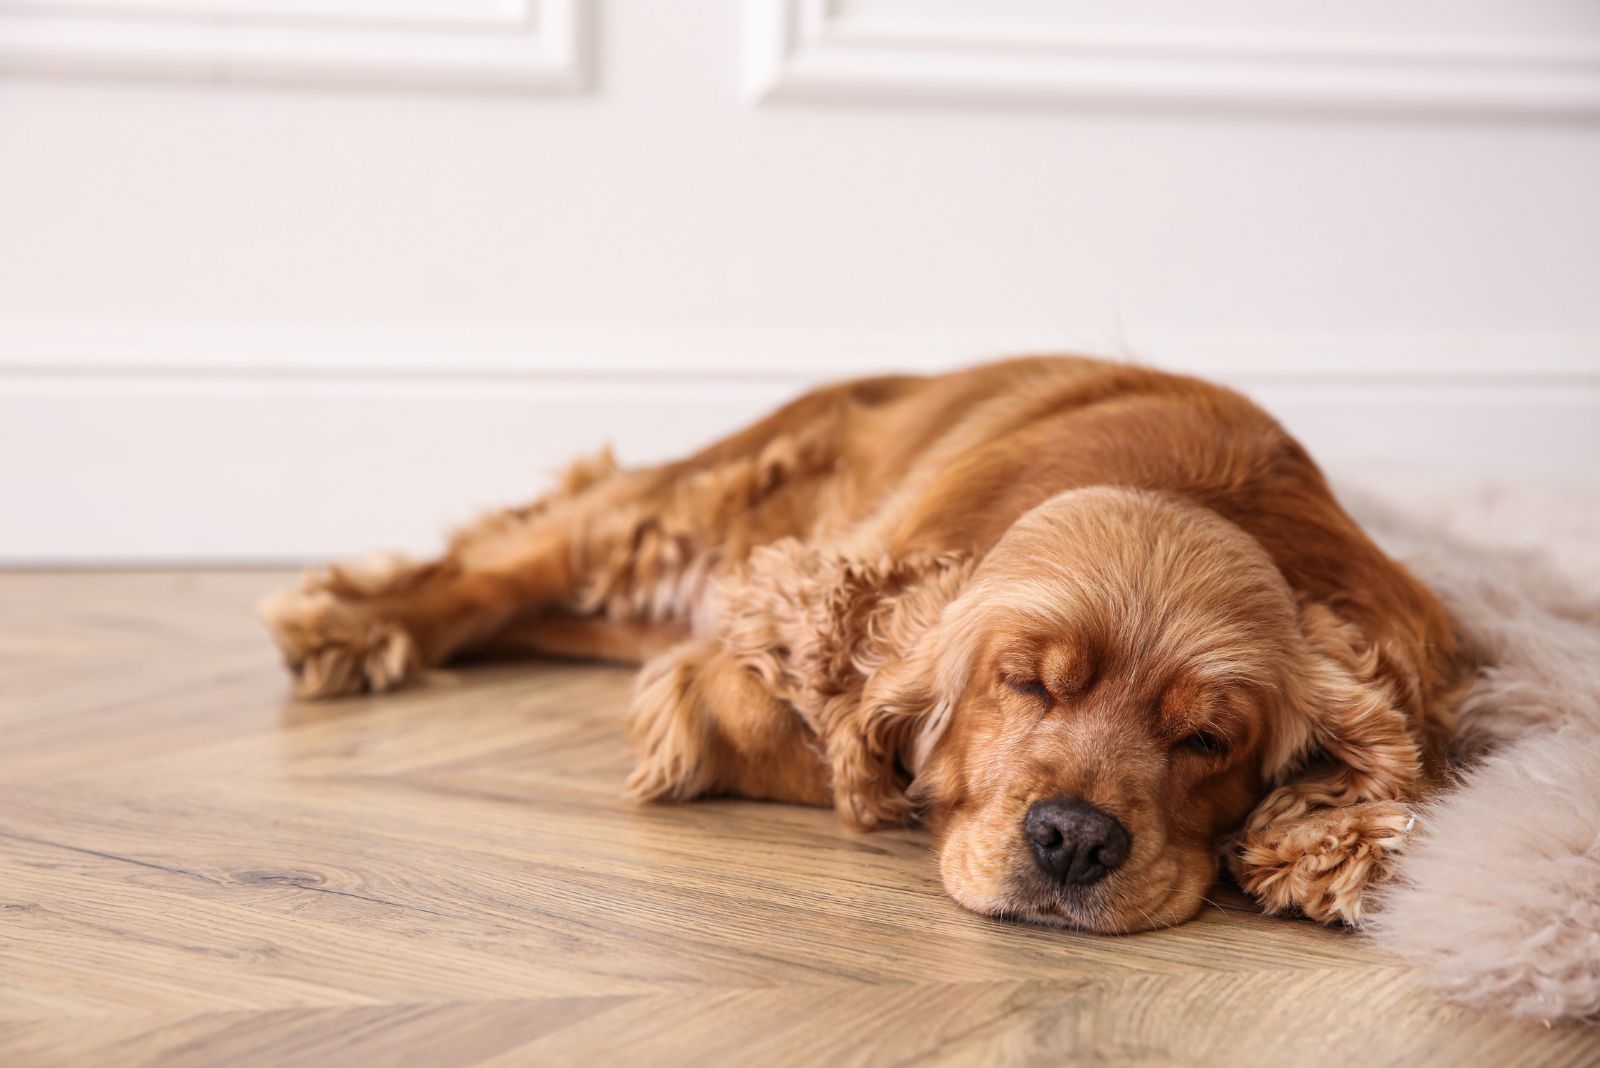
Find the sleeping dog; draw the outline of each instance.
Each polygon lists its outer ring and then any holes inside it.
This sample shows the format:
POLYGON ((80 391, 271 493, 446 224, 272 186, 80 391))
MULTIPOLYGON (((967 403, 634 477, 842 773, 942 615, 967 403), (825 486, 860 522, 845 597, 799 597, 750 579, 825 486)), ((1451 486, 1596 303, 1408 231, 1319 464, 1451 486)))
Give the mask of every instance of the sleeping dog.
POLYGON ((1194 379, 1083 358, 1023 358, 939 376, 872 377, 815 390, 687 460, 623 470, 607 455, 574 466, 553 494, 470 525, 431 563, 386 558, 314 572, 263 609, 302 697, 392 689, 463 653, 510 649, 643 661, 628 719, 638 759, 626 789, 641 802, 727 795, 829 806, 858 830, 919 820, 933 831, 946 891, 977 912, 1109 933, 1170 925, 1195 915, 1223 860, 1262 906, 1331 922, 1360 920, 1363 894, 1405 838, 1411 802, 1438 776, 1455 700, 1471 670, 1442 605, 1347 517, 1307 453, 1271 418, 1238 394, 1194 379))

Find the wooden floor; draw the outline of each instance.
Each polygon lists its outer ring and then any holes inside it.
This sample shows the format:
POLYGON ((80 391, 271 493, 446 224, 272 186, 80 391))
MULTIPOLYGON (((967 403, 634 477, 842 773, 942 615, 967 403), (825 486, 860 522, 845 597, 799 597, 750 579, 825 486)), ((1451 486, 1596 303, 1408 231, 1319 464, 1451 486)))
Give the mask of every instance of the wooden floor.
POLYGON ((0 1066, 87 1065, 1029 1064, 1062 1060, 1111 1064, 1600 1064, 1600 1031, 1516 1025, 1442 1006, 1352 935, 1255 915, 1225 894, 1194 923, 1169 931, 1115 939, 1010 925, 968 915, 942 896, 926 838, 912 831, 853 836, 824 811, 732 802, 636 809, 618 800, 628 761, 619 723, 630 679, 625 669, 552 663, 477 666, 412 693, 314 706, 293 703, 251 607, 285 577, 262 573, 0 575, 0 1066))

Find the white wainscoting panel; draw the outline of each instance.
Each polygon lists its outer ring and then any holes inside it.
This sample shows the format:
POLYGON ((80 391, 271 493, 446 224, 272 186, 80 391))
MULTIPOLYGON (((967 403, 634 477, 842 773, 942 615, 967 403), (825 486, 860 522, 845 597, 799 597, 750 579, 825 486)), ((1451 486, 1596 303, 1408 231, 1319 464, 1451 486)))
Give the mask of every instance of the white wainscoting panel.
MULTIPOLYGON (((839 0, 746 0, 746 86, 756 100, 882 100, 1053 105, 1158 105, 1185 109, 1241 105, 1260 110, 1303 109, 1390 113, 1585 114, 1600 112, 1600 11, 1556 2, 1543 32, 1508 40, 1502 25, 1490 19, 1495 3, 1437 11, 1451 29, 1408 40, 1392 9, 1373 12, 1371 4, 1341 3, 1332 26, 1274 27, 1284 8, 1302 5, 1168 1, 1138 4, 1075 2, 843 2, 839 0)), ((1538 0, 1498 0, 1538 9, 1538 0)))
POLYGON ((494 88, 561 92, 586 88, 589 68, 588 0, 353 0, 291 0, 283 4, 241 0, 0 0, 0 73, 192 80, 213 83, 250 82, 374 85, 425 88, 494 88))
POLYGON ((1075 350, 1140 360, 1237 384, 1262 400, 1336 473, 1423 466, 1440 478, 1596 483, 1600 473, 1600 4, 1593 0, 588 0, 0 0, 0 563, 288 560, 346 555, 384 544, 421 553, 474 513, 534 496, 569 458, 612 440, 627 463, 683 454, 819 381, 886 370, 935 371, 1007 353, 1075 350), (757 100, 826 100, 826 106, 751 106, 757 100))

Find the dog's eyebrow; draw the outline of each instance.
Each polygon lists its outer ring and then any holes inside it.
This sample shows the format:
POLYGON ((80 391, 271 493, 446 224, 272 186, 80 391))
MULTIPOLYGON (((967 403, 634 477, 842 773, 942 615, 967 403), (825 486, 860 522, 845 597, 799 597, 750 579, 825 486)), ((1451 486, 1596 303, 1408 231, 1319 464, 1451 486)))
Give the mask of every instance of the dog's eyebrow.
POLYGON ((1057 643, 1048 648, 1040 658, 1039 673, 1042 679, 1057 697, 1069 697, 1087 690, 1094 680, 1098 670, 1097 658, 1092 650, 1080 642, 1057 643))
POLYGON ((1005 679, 1023 682, 1040 679, 1041 671, 1040 664, 1041 656, 1037 649, 1012 647, 1005 650, 996 656, 994 662, 997 673, 1005 679))
POLYGON ((1163 688, 1155 703, 1156 712, 1164 719, 1181 721, 1186 727, 1211 724, 1225 717, 1229 701, 1227 693, 1209 680, 1184 674, 1172 680, 1163 688))

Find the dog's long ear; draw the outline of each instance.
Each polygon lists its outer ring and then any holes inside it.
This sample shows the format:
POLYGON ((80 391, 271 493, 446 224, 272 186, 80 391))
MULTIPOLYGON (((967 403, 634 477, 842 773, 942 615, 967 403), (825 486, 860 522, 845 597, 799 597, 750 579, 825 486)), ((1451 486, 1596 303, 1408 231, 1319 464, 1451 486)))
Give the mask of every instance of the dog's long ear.
POLYGON ((1267 779, 1280 784, 1253 812, 1247 826, 1254 828, 1279 819, 1296 817, 1314 809, 1380 800, 1404 800, 1415 796, 1422 780, 1422 751, 1403 706, 1403 693, 1410 688, 1394 663, 1384 665, 1379 648, 1366 640, 1360 630, 1320 603, 1303 606, 1300 615, 1305 654, 1293 674, 1289 696, 1290 718, 1268 758, 1267 779))
POLYGON ((949 610, 972 573, 972 562, 964 556, 949 555, 922 562, 908 575, 902 565, 893 593, 886 591, 860 635, 853 660, 866 679, 856 693, 842 693, 825 707, 820 726, 832 774, 836 808, 846 823, 860 830, 907 821, 916 813, 907 790, 947 728, 954 705, 964 687, 974 630, 960 625, 949 610))
POLYGON ((1405 711, 1405 693, 1415 693, 1415 682, 1402 675, 1403 668, 1323 605, 1309 605, 1300 612, 1305 649, 1291 677, 1288 708, 1264 769, 1267 782, 1278 784, 1252 812, 1227 859, 1238 883, 1270 912, 1297 911, 1320 921, 1361 922, 1366 888, 1386 873, 1390 854, 1402 847, 1410 824, 1409 801, 1418 797, 1423 781, 1422 748, 1405 711))
POLYGON ((817 736, 830 769, 837 808, 844 821, 859 829, 907 820, 913 811, 905 789, 949 711, 939 695, 950 693, 950 661, 941 615, 969 577, 973 563, 965 554, 909 555, 867 560, 830 553, 790 538, 759 548, 722 588, 724 641, 738 662, 758 675, 775 695, 791 703, 817 736))

